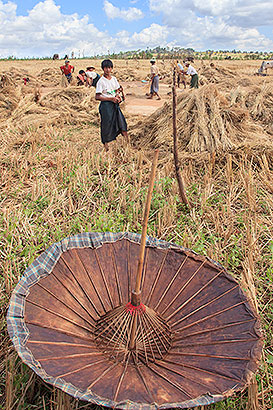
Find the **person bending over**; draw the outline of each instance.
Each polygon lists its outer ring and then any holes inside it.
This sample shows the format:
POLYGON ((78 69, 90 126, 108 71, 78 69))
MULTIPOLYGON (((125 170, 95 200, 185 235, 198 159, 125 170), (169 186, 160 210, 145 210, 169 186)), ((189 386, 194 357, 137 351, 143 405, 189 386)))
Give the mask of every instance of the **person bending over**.
POLYGON ((102 61, 101 65, 103 72, 103 74, 98 81, 96 87, 96 94, 95 98, 100 101, 99 111, 101 122, 101 140, 104 145, 105 151, 109 151, 109 142, 116 140, 117 136, 120 134, 124 135, 128 141, 127 124, 123 114, 118 104, 125 98, 119 94, 123 91, 116 77, 112 76, 113 65, 112 61, 107 59, 102 61))
POLYGON ((187 61, 185 62, 186 70, 188 70, 184 73, 191 76, 190 88, 199 88, 198 80, 198 76, 197 72, 193 66, 192 65, 191 66, 189 61, 187 61))
POLYGON ((91 86, 96 87, 97 83, 100 78, 100 76, 99 74, 95 72, 95 67, 90 66, 92 67, 86 67, 86 72, 87 82, 88 86, 91 86))

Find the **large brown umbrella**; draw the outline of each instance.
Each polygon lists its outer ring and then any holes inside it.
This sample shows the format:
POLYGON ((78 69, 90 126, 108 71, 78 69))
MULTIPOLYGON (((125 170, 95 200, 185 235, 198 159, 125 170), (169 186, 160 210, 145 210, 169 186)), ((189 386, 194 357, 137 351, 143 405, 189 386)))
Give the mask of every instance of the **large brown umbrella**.
MULTIPOLYGON (((256 370, 261 352, 261 340, 257 315, 236 281, 217 263, 188 249, 166 242, 146 237, 149 205, 146 205, 142 236, 130 233, 87 233, 68 238, 52 246, 35 260, 26 272, 13 293, 8 314, 8 331, 21 358, 43 379, 77 398, 111 407, 124 408, 187 408, 216 402, 243 388, 256 370)), ((151 177, 147 203, 151 200, 153 182, 151 177)), ((156 172, 154 163, 152 175, 156 172)))
POLYGON ((137 269, 140 235, 128 233, 107 234, 87 233, 66 239, 52 246, 31 265, 17 286, 13 294, 8 316, 8 330, 21 359, 46 381, 55 385, 75 397, 108 406, 124 407, 191 407, 218 401, 243 388, 256 369, 261 350, 261 344, 257 315, 236 281, 218 264, 191 251, 166 242, 148 238, 146 244, 142 293, 143 304, 136 309, 129 303, 137 269), (128 356, 130 330, 128 326, 130 315, 136 315, 143 326, 136 333, 136 349, 130 351, 128 356), (149 315, 143 310, 151 310, 149 315))

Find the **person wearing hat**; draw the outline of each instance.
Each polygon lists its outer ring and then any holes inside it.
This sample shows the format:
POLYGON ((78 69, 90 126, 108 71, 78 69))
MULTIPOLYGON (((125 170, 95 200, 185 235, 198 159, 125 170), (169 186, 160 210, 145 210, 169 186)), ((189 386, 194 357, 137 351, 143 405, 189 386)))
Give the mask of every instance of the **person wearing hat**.
POLYGON ((151 66, 151 82, 150 93, 148 97, 146 98, 151 99, 152 99, 155 94, 157 96, 157 100, 160 100, 161 98, 158 93, 159 89, 159 72, 158 68, 154 59, 152 59, 150 60, 151 66))
POLYGON ((100 75, 99 74, 95 72, 95 67, 91 66, 86 68, 86 72, 85 72, 87 79, 87 83, 89 86, 93 86, 96 87, 96 85, 99 79, 100 79, 100 75))
POLYGON ((187 61, 185 62, 186 70, 185 74, 190 75, 191 77, 190 88, 199 88, 198 81, 198 76, 197 72, 193 66, 191 65, 189 61, 187 61))
POLYGON ((74 71, 74 66, 70 65, 69 62, 70 62, 69 60, 65 60, 65 65, 61 66, 60 68, 62 72, 63 75, 65 75, 69 83, 70 83, 72 78, 72 74, 74 71))

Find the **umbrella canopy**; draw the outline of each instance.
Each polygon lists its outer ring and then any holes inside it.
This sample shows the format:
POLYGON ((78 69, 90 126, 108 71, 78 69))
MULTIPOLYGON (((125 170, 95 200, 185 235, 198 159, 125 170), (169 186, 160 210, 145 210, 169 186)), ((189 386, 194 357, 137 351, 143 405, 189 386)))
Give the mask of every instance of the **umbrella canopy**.
POLYGON ((209 404, 219 401, 244 388, 257 368, 262 346, 259 321, 254 309, 233 277, 219 264, 190 250, 173 244, 147 237, 141 286, 143 303, 135 307, 130 302, 136 276, 140 243, 140 235, 129 233, 84 233, 61 241, 53 245, 33 262, 13 292, 7 318, 9 334, 21 359, 37 373, 41 378, 77 398, 101 405, 123 409, 190 407, 209 404), (137 319, 134 347, 130 346, 131 318, 134 314, 137 319))

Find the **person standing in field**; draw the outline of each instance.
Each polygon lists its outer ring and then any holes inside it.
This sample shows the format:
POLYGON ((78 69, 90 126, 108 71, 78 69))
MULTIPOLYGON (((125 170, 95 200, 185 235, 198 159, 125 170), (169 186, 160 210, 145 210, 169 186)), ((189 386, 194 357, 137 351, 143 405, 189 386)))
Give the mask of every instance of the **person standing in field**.
POLYGON ((99 82, 100 76, 95 70, 95 67, 87 67, 85 72, 87 80, 87 84, 88 84, 90 88, 92 84, 93 87, 96 87, 98 80, 99 82))
POLYGON ((109 149, 109 142, 116 140, 117 136, 121 134, 126 137, 128 142, 127 124, 119 105, 124 99, 123 91, 116 77, 112 76, 113 64, 111 60, 105 59, 101 64, 103 74, 98 81, 96 87, 96 94, 95 98, 100 101, 99 111, 101 122, 101 140, 104 145, 106 153, 109 149), (122 96, 119 94, 122 93, 122 96))
POLYGON ((180 81, 184 86, 184 89, 186 89, 186 84, 184 72, 184 68, 181 63, 180 64, 178 60, 177 61, 177 68, 178 72, 177 79, 177 85, 179 89, 180 85, 180 81))
POLYGON ((193 66, 189 64, 191 63, 187 61, 185 62, 186 70, 188 70, 184 73, 191 76, 190 88, 199 88, 198 81, 198 76, 197 72, 193 66))
POLYGON ((150 93, 148 97, 146 98, 151 99, 156 95, 157 96, 157 100, 160 100, 161 98, 159 95, 158 90, 159 92, 159 70, 154 59, 152 59, 150 60, 151 66, 151 82, 150 93))
POLYGON ((71 61, 67 60, 66 60, 64 65, 59 68, 61 69, 63 76, 64 74, 68 81, 70 83, 72 79, 72 73, 74 73, 74 66, 70 65, 69 62, 71 61))

